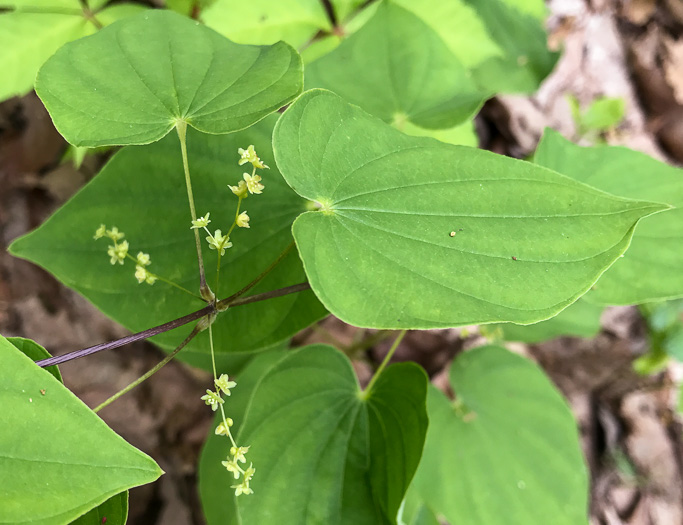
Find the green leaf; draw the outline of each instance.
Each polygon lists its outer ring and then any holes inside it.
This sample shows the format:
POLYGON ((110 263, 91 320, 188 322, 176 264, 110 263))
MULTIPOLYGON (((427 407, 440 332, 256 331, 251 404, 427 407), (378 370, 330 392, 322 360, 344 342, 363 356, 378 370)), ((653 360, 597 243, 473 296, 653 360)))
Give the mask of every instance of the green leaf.
MULTIPOLYGON (((93 232, 102 223, 125 232, 133 257, 140 251, 150 254, 152 263, 149 270, 194 291, 199 286, 195 242, 191 231, 178 138, 172 135, 153 145, 126 148, 119 152, 94 179, 38 229, 12 243, 10 251, 45 268, 66 285, 78 291, 106 314, 133 331, 140 331, 200 309, 206 304, 160 281, 153 285, 140 284, 134 279, 135 266, 129 262, 124 265, 110 266, 106 240, 93 241, 93 232)), ((264 194, 250 196, 241 205, 251 218, 249 229, 237 228, 230 237, 234 245, 221 260, 222 275, 219 290, 215 289, 216 252, 203 243, 208 282, 221 299, 241 289, 265 270, 292 241, 290 227, 295 217, 305 210, 305 202, 288 187, 275 167, 270 149, 271 133, 276 117, 272 116, 247 130, 233 134, 214 136, 188 131, 188 150, 194 182, 194 197, 200 214, 211 213, 211 231, 221 228, 225 233, 233 221, 237 199, 226 186, 240 180, 243 168, 237 165, 239 148, 254 144, 259 155, 272 168, 263 172, 264 194)), ((233 308, 219 315, 214 324, 214 342, 218 353, 244 352, 266 347, 288 338, 301 329, 324 316, 326 312, 310 291, 233 308)), ((297 255, 294 249, 276 269, 249 293, 259 293, 303 282, 306 278, 297 255)), ((188 327, 157 336, 154 341, 167 349, 173 348, 188 334, 188 327)), ((187 350, 207 355, 209 349, 206 330, 192 341, 187 350)))
POLYGON ((139 4, 125 3, 119 3, 105 8, 102 10, 96 13, 96 20, 104 26, 107 26, 121 19, 137 15, 149 9, 147 7, 139 4))
POLYGON ((350 15, 358 10, 362 5, 366 3, 365 0, 332 0, 330 2, 333 7, 334 12, 338 23, 343 21, 350 15))
POLYGON ((658 373, 666 369, 669 363, 669 357, 663 348, 655 347, 649 350, 646 354, 640 356, 632 362, 632 366, 634 371, 642 375, 650 375, 658 373))
MULTIPOLYGON (((392 365, 384 371, 367 397, 360 391, 351 363, 338 351, 325 345, 313 345, 294 352, 289 352, 268 367, 261 367, 248 383, 251 394, 249 400, 226 406, 228 414, 235 419, 237 444, 250 445, 248 460, 253 463, 257 473, 251 483, 255 494, 237 499, 241 522, 246 523, 277 523, 287 525, 315 522, 333 524, 394 524, 397 511, 419 461, 427 424, 424 402, 428 381, 423 370, 413 363, 392 365)), ((232 497, 227 488, 233 477, 219 465, 230 445, 225 437, 209 437, 202 459, 202 487, 214 487, 208 492, 202 492, 205 508, 232 497)), ((229 523, 227 515, 206 513, 210 523, 229 523)))
POLYGON ((537 7, 525 5, 517 0, 465 0, 470 7, 475 10, 484 22, 488 31, 500 49, 504 49, 504 55, 490 58, 479 64, 473 71, 476 81, 491 92, 534 92, 553 69, 559 57, 559 53, 550 51, 547 46, 547 38, 542 19, 537 17, 545 8, 542 0, 533 0, 537 7))
POLYGON ((0 8, 5 9, 11 9, 19 11, 24 11, 39 12, 42 14, 58 12, 72 12, 77 14, 82 12, 82 8, 80 0, 0 0, 0 8))
POLYGON ((541 22, 544 21, 548 14, 548 8, 544 0, 502 0, 504 4, 511 8, 513 8, 524 14, 532 17, 541 22))
POLYGON ((541 322, 525 326, 508 323, 484 327, 487 332, 498 329, 502 330, 502 339, 509 341, 519 341, 527 343, 535 343, 549 340, 562 336, 572 336, 590 338, 598 334, 601 328, 600 319, 603 307, 579 299, 556 316, 541 322))
POLYGON ((580 297, 627 247, 637 220, 666 207, 614 197, 532 164, 474 149, 444 144, 431 139, 406 136, 328 91, 315 90, 304 93, 280 118, 274 132, 275 158, 286 180, 300 195, 318 203, 321 210, 302 214, 292 228, 312 288, 329 311, 352 325, 381 328, 434 328, 503 321, 527 324, 551 317, 580 297))
MULTIPOLYGON (((102 525, 102 517, 107 517, 107 525, 123 525, 126 523, 128 511, 128 491, 124 491, 110 498, 77 519, 72 523, 79 525, 102 525)), ((25 355, 34 361, 48 358, 52 356, 41 346, 29 339, 14 337, 5 339, 25 355)), ((59 382, 64 384, 58 366, 54 365, 42 369, 53 375, 59 382)), ((45 395, 48 393, 45 389, 45 395)))
POLYGON ((48 60, 38 73, 35 89, 50 113, 58 130, 72 145, 83 146, 145 144, 161 139, 181 120, 206 133, 230 133, 247 127, 286 104, 302 90, 302 61, 294 49, 283 43, 267 46, 244 46, 233 43, 198 23, 170 11, 150 10, 110 25, 93 36, 64 46, 48 60))
POLYGON ((403 504, 399 513, 398 520, 399 525, 441 525, 438 518, 435 514, 424 502, 416 490, 414 479, 405 496, 403 504))
POLYGON ((679 324, 667 337, 663 344, 663 348, 668 355, 680 362, 683 362, 683 325, 679 324))
POLYGON ((214 4, 202 12, 202 19, 208 26, 234 41, 243 44, 273 44, 281 40, 297 48, 308 42, 320 31, 331 31, 331 26, 322 3, 318 0, 280 0, 276 3, 269 0, 217 0, 214 4))
POLYGON ((316 40, 301 50, 301 56, 303 61, 306 66, 316 60, 333 50, 344 40, 337 35, 332 34, 330 35, 316 40))
POLYGON ((407 120, 421 128, 435 129, 450 128, 463 122, 477 111, 485 99, 461 63, 448 49, 436 32, 411 12, 390 3, 382 3, 371 20, 333 51, 306 68, 306 86, 331 89, 348 101, 389 123, 394 122, 400 130, 407 120))
POLYGON ((582 116, 581 121, 581 127, 587 131, 603 131, 614 127, 619 124, 624 117, 625 109, 625 101, 621 98, 609 98, 603 97, 593 101, 582 116))
POLYGON ((421 128, 407 121, 401 130, 408 135, 430 137, 434 138, 442 142, 450 144, 468 146, 476 148, 479 144, 479 139, 475 127, 474 120, 468 120, 468 121, 448 129, 432 130, 421 128))
POLYGON ((624 305, 679 297, 683 296, 683 274, 680 270, 683 257, 683 170, 662 163, 642 153, 622 147, 597 146, 588 148, 577 146, 566 140, 557 132, 547 129, 535 155, 535 162, 602 190, 625 198, 644 199, 676 206, 673 210, 644 219, 638 227, 628 250, 600 279, 586 299, 599 304, 607 305, 611 304, 624 305))
POLYGON ((504 52, 492 38, 484 22, 475 9, 471 7, 463 0, 450 0, 445 2, 441 0, 393 0, 393 3, 397 4, 418 16, 434 30, 436 31, 450 50, 466 67, 471 68, 493 57, 503 56, 504 52))
POLYGON ((128 491, 124 491, 112 497, 97 507, 75 520, 71 525, 125 525, 128 515, 128 491))
POLYGON ((79 0, 49 1, 44 0, 29 2, 4 2, 0 0, 0 7, 16 8, 18 10, 0 14, 0 49, 4 50, 0 55, 0 71, 2 71, 2 82, 0 82, 0 100, 26 94, 31 90, 39 68, 51 55, 65 43, 88 35, 96 31, 95 26, 84 18, 79 0), (30 6, 35 6, 43 12, 21 12, 30 6))
MULTIPOLYGON (((65 43, 94 33, 96 29, 93 20, 85 18, 80 0, 0 0, 0 8, 13 9, 8 13, 0 13, 0 48, 13 50, 0 55, 0 69, 3 73, 3 81, 0 85, 0 100, 17 95, 23 95, 33 89, 33 85, 40 66, 58 49, 65 43)), ((105 25, 146 9, 141 5, 122 3, 96 12, 95 17, 98 23, 105 25)), ((91 10, 99 7, 91 3, 91 10)))
POLYGON ((576 424, 565 401, 538 367, 529 361, 496 346, 477 348, 458 357, 450 370, 450 382, 457 400, 451 401, 435 388, 430 388, 428 399, 429 427, 422 460, 415 477, 414 486, 428 507, 451 523, 465 523, 469 525, 538 524, 568 525, 587 524, 588 478, 581 451, 576 424))
MULTIPOLYGON (((41 346, 29 339, 18 337, 11 337, 6 340, 9 342, 25 355, 34 361, 38 361, 52 356, 41 346)), ((61 374, 57 365, 56 365, 43 368, 48 372, 54 376, 59 381, 63 383, 61 374)))
POLYGON ((667 355, 679 361, 683 361, 683 299, 645 304, 640 307, 641 312, 645 318, 648 326, 649 344, 649 353, 643 356, 634 362, 634 366, 640 373, 652 373, 661 369, 667 364, 667 355))
POLYGON ((0 497, 0 523, 20 524, 25 523, 58 524, 69 522, 123 490, 154 481, 163 473, 153 460, 124 441, 52 375, 38 367, 4 338, 0 337, 0 357, 3 373, 0 382, 0 404, 3 408, 3 425, 0 431, 0 497))
POLYGON ((641 312, 646 319, 648 326, 652 332, 665 332, 679 325, 683 322, 683 299, 643 304, 640 308, 641 312))
POLYGON ((105 5, 111 1, 112 0, 83 0, 83 3, 87 5, 91 10, 96 11, 94 10, 99 10, 105 6, 105 5))
POLYGON ((190 16, 195 5, 195 0, 166 0, 166 8, 185 16, 190 16))

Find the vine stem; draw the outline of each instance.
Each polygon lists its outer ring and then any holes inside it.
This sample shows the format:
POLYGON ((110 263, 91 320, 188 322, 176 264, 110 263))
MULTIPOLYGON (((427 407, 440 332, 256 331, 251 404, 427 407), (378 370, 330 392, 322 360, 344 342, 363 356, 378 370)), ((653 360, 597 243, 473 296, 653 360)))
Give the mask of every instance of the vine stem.
MULTIPOLYGON (((122 338, 111 342, 103 343, 84 349, 37 361, 36 364, 41 367, 56 365, 99 352, 117 348, 133 342, 149 338, 179 327, 205 316, 216 313, 216 305, 208 305, 202 309, 182 317, 155 327, 122 338)), ((237 298, 223 308, 233 307, 283 296, 309 289, 310 285, 306 282, 242 298, 237 298)))
POLYGON ((240 297, 252 288, 273 270, 291 250, 294 245, 293 241, 268 268, 247 285, 231 296, 218 302, 214 301, 202 309, 177 319, 126 337, 113 341, 96 345, 85 349, 79 350, 62 355, 37 361, 36 364, 41 367, 45 367, 59 364, 102 351, 117 348, 133 342, 151 337, 171 330, 208 315, 214 315, 231 307, 252 303, 303 291, 310 288, 309 282, 303 283, 250 296, 245 298, 240 297))
MULTIPOLYGON (((175 124, 180 143, 187 192, 192 221, 196 221, 197 219, 189 168, 189 164, 187 152, 186 137, 187 123, 183 120, 178 119, 175 124)), ((213 294, 207 284, 206 280, 199 232, 197 228, 193 228, 196 246, 199 269, 200 281, 200 294, 208 303, 214 300, 213 294)))
POLYGON ((99 344, 85 349, 79 350, 62 355, 40 360, 35 363, 39 366, 43 367, 55 365, 102 351, 118 348, 127 344, 152 337, 179 327, 215 312, 215 306, 209 305, 200 310, 158 326, 109 342, 99 344))
POLYGON ((303 291, 310 289, 310 284, 307 282, 294 285, 242 298, 238 297, 228 303, 226 307, 234 307, 279 297, 303 291))
POLYGON ((96 413, 98 412, 146 380, 157 372, 167 364, 202 330, 198 324, 180 345, 169 354, 161 361, 146 373, 116 393, 92 410, 96 413))
POLYGON ((367 398, 380 375, 386 367, 408 330, 402 330, 398 335, 394 341, 390 349, 382 362, 371 379, 368 385, 363 393, 364 397, 367 398))

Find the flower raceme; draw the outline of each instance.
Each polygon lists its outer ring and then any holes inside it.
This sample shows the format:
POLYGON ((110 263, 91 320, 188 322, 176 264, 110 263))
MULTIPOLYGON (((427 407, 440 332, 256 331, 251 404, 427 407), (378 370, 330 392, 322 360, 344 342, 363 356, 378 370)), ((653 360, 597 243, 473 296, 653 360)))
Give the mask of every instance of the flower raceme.
POLYGON ((235 491, 236 496, 253 494, 253 490, 250 486, 250 482, 255 473, 255 469, 251 462, 247 469, 243 469, 240 464, 246 464, 246 456, 249 450, 249 446, 238 446, 233 437, 230 430, 234 423, 232 419, 225 416, 224 409, 224 405, 225 401, 222 396, 230 396, 232 388, 236 387, 236 382, 229 379, 228 374, 221 374, 220 377, 214 379, 215 391, 207 390, 205 395, 200 398, 215 411, 220 408, 222 419, 215 430, 215 435, 224 435, 229 438, 232 445, 226 460, 221 463, 236 481, 242 477, 242 482, 231 486, 235 491))
MULTIPOLYGON (((256 169, 268 169, 267 165, 263 163, 256 153, 253 145, 249 145, 247 149, 239 148, 238 153, 240 157, 238 163, 241 166, 248 163, 252 165, 252 173, 243 173, 242 179, 234 186, 229 185, 230 190, 237 196, 238 200, 233 222, 225 235, 221 229, 215 229, 213 233, 207 228, 212 222, 209 211, 204 216, 191 220, 190 230, 202 229, 208 234, 205 238, 210 248, 218 253, 217 288, 220 269, 220 259, 233 244, 230 240, 230 236, 235 227, 250 229, 250 218, 246 211, 240 211, 242 201, 251 195, 260 195, 265 188, 260 176, 256 174, 256 169)), ((235 441, 230 430, 234 423, 232 419, 225 416, 224 406, 226 397, 231 396, 231 390, 236 386, 236 382, 229 379, 227 373, 216 377, 214 372, 214 390, 207 389, 201 400, 215 412, 220 410, 221 420, 215 430, 216 435, 225 435, 230 441, 229 455, 222 464, 235 480, 242 480, 231 487, 237 496, 253 494, 250 482, 256 472, 251 462, 246 470, 242 467, 247 463, 246 457, 250 446, 240 446, 235 441)), ((109 229, 103 223, 95 232, 94 239, 106 238, 113 242, 108 247, 107 253, 112 265, 118 264, 123 265, 126 259, 131 259, 135 264, 135 277, 139 283, 145 282, 151 285, 158 279, 177 287, 181 287, 150 272, 147 267, 151 265, 150 255, 140 251, 135 258, 129 254, 129 244, 124 233, 119 231, 115 226, 109 229)), ((211 343, 211 351, 213 357, 213 343, 211 343)))
POLYGON ((95 232, 94 239, 107 238, 114 243, 107 248, 107 254, 110 258, 110 263, 113 265, 117 264, 123 265, 126 259, 130 259, 135 262, 135 271, 134 275, 139 283, 145 282, 150 285, 154 284, 158 280, 158 276, 146 269, 151 263, 150 255, 139 251, 137 255, 134 259, 129 253, 129 244, 127 240, 124 240, 125 234, 117 229, 115 225, 111 229, 107 229, 105 224, 101 224, 95 232))
POLYGON ((240 166, 249 163, 253 166, 251 174, 247 173, 243 173, 243 180, 240 180, 236 186, 228 185, 231 190, 240 200, 249 196, 249 194, 261 194, 265 186, 261 182, 262 178, 256 174, 256 169, 270 169, 267 165, 263 163, 256 153, 252 144, 247 149, 239 148, 240 159, 238 163, 240 166))

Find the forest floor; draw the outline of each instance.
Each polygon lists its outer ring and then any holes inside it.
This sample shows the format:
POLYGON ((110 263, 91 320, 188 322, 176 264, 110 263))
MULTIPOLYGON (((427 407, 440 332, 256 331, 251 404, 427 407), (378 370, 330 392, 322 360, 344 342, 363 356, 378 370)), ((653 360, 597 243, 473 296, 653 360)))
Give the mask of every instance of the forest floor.
MULTIPOLYGON (((609 143, 626 145, 675 164, 683 163, 683 31, 683 3, 679 0, 551 0, 550 42, 565 49, 557 68, 533 97, 503 96, 488 101, 476 121, 482 147, 519 158, 533 152, 546 125, 576 139, 576 129, 566 97, 569 93, 585 105, 600 96, 621 97, 626 101, 626 117, 617 130, 606 137, 609 143)), ((592 476, 591 520, 594 525, 683 525, 683 431, 676 410, 682 371, 675 363, 657 376, 643 377, 632 372, 631 362, 648 349, 645 325, 636 307, 617 307, 604 312, 601 333, 593 339, 562 338, 538 345, 514 345, 514 349, 537 361, 566 396, 579 423, 586 460, 592 476)), ((29 336, 57 355, 123 336, 128 333, 41 269, 5 253, 10 241, 38 226, 95 174, 102 160, 89 157, 78 171, 69 162, 59 163, 66 148, 35 93, 0 104, 0 270, 0 333, 6 336, 29 336)), ((210 375, 174 361, 145 383, 101 412, 102 418, 124 438, 156 459, 166 473, 159 482, 131 490, 129 524, 181 525, 204 523, 196 489, 196 461, 212 419, 210 411, 197 410, 199 399, 210 382, 210 375)), ((150 343, 142 342, 60 366, 66 385, 90 406, 95 406, 149 369, 164 356, 150 343)), ((437 384, 443 384, 444 370, 457 353, 483 341, 476 333, 463 340, 458 329, 409 333, 395 358, 415 360, 423 365, 437 384)), ((299 343, 324 340, 325 331, 347 344, 355 337, 355 330, 330 317, 322 322, 323 331, 308 329, 294 339, 299 343)), ((385 340, 368 349, 365 357, 379 363, 388 344, 385 340)), ((357 369, 362 382, 368 379, 371 368, 359 361, 357 369)))

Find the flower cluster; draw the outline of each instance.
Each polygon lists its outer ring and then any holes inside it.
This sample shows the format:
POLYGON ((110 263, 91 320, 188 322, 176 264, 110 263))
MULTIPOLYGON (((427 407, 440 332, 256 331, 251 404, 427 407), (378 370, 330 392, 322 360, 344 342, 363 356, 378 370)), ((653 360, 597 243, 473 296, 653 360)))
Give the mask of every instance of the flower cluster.
POLYGON ((123 265, 126 258, 130 259, 135 262, 136 266, 135 277, 139 283, 145 282, 151 285, 155 283, 159 277, 148 271, 146 267, 151 264, 150 256, 140 251, 134 259, 129 253, 129 241, 123 240, 126 235, 115 226, 108 230, 105 225, 101 224, 99 228, 95 231, 94 239, 107 238, 111 240, 114 244, 108 246, 107 254, 110 258, 110 262, 113 266, 117 263, 123 265))
POLYGON ((238 152, 240 156, 240 159, 238 163, 240 166, 250 162, 255 168, 264 169, 268 169, 269 167, 263 163, 256 153, 253 145, 249 145, 246 150, 242 148, 238 148, 238 152))
POLYGON ((246 465, 246 455, 249 449, 248 446, 238 446, 235 442, 230 430, 234 423, 231 418, 226 418, 223 409, 224 400, 223 395, 230 396, 232 388, 236 386, 236 382, 229 380, 228 374, 222 374, 220 377, 214 380, 215 390, 207 390, 205 395, 200 398, 215 411, 219 408, 221 409, 222 420, 215 430, 215 435, 224 435, 228 437, 232 444, 229 454, 226 459, 222 464, 228 471, 233 474, 235 480, 242 478, 241 482, 231 486, 235 491, 236 496, 253 494, 253 490, 250 487, 250 482, 256 472, 251 462, 245 470, 242 465, 246 465))
POLYGON ((256 169, 269 169, 267 165, 263 163, 254 150, 254 146, 250 145, 247 149, 239 148, 238 152, 240 156, 239 165, 250 163, 253 167, 251 174, 244 172, 243 179, 238 182, 237 186, 228 185, 231 190, 239 199, 233 224, 225 235, 221 229, 216 229, 213 234, 207 227, 211 222, 209 211, 203 216, 191 221, 191 229, 204 229, 207 234, 206 240, 210 249, 217 251, 221 256, 225 255, 225 251, 234 245, 230 240, 230 235, 235 227, 250 228, 250 217, 246 211, 240 211, 241 202, 251 194, 261 194, 265 187, 261 182, 262 178, 256 174, 256 169))
POLYGON ((229 234, 223 235, 221 229, 216 229, 213 235, 207 227, 211 220, 209 219, 210 213, 207 213, 206 215, 196 220, 191 220, 192 224, 191 229, 196 229, 203 228, 209 236, 205 237, 210 249, 217 250, 222 257, 225 253, 225 250, 233 246, 233 243, 229 241, 229 234))
POLYGON ((268 169, 269 167, 263 163, 256 153, 252 144, 247 149, 239 148, 240 159, 238 163, 240 166, 249 163, 253 166, 252 173, 243 172, 243 180, 239 181, 237 186, 228 185, 232 192, 241 199, 247 198, 250 194, 261 194, 265 186, 261 182, 262 178, 256 174, 256 169, 268 169))

